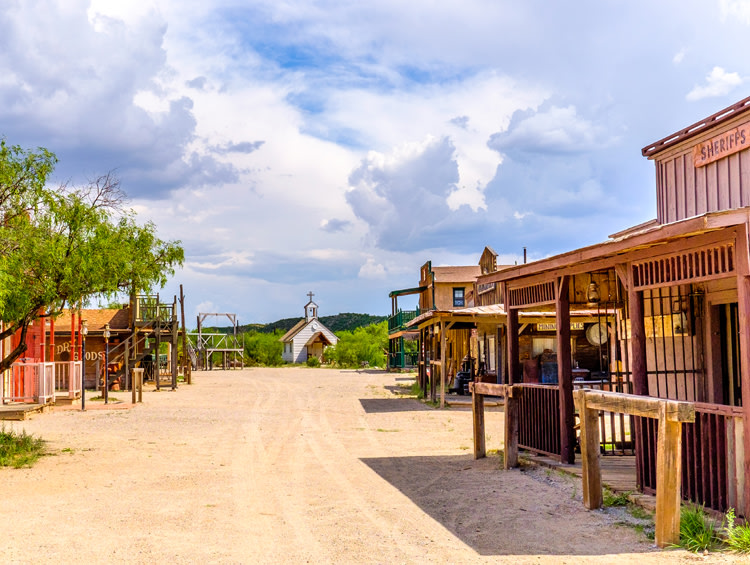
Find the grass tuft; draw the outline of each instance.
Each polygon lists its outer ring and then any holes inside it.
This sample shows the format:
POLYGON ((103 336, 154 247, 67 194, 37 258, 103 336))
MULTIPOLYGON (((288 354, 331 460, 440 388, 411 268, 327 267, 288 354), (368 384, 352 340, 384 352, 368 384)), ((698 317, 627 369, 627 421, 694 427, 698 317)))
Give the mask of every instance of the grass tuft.
POLYGON ((736 519, 734 509, 730 508, 726 515, 726 525, 724 528, 725 542, 732 551, 745 554, 750 553, 750 525, 746 523, 741 525, 736 524, 736 519))
POLYGON ((679 545, 689 551, 697 553, 698 552, 711 551, 720 547, 721 543, 718 530, 714 524, 708 517, 703 507, 695 505, 688 505, 682 509, 681 513, 680 530, 680 540, 679 545))
POLYGON ((24 431, 19 434, 13 431, 8 431, 3 427, 0 431, 0 466, 18 468, 26 467, 30 466, 45 454, 44 441, 40 438, 29 435, 24 431))
POLYGON ((625 507, 629 505, 629 498, 631 491, 619 493, 615 493, 607 488, 603 489, 603 507, 625 507))

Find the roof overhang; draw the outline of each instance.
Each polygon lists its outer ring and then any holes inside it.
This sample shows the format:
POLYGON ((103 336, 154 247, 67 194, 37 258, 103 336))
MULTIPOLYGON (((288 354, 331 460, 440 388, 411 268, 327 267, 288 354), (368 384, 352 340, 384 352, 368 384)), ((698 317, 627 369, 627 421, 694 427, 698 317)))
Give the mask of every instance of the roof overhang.
POLYGON ((389 297, 393 297, 397 296, 418 294, 428 289, 426 285, 417 287, 406 289, 392 291, 389 293, 389 297))
MULTIPOLYGON (((450 311, 443 311, 431 310, 424 313, 410 321, 406 326, 420 329, 443 322, 450 324, 450 329, 468 329, 476 327, 479 323, 496 324, 505 323, 506 317, 505 308, 501 305, 484 306, 474 307, 450 311)), ((616 310, 604 308, 595 309, 589 308, 577 308, 571 304, 570 318, 582 323, 594 323, 600 321, 602 317, 614 316, 616 310)), ((533 311, 519 311, 519 321, 525 324, 547 322, 557 317, 554 309, 544 310, 538 309, 533 311)))
POLYGON ((611 267, 616 263, 626 261, 620 256, 640 250, 651 249, 681 240, 708 234, 716 231, 750 223, 750 208, 708 213, 668 224, 654 226, 649 223, 643 230, 618 237, 593 245, 525 264, 511 267, 507 269, 479 277, 476 283, 483 284, 509 281, 564 270, 566 274, 574 274, 590 272, 611 267))

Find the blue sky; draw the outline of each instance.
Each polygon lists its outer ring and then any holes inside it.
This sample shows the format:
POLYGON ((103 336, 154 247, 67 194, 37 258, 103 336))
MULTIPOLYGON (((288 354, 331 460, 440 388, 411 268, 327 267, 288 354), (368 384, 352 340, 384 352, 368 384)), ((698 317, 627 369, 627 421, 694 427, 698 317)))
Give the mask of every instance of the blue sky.
POLYGON ((51 149, 60 159, 54 182, 80 183, 114 169, 142 221, 154 220, 162 237, 183 241, 187 263, 162 293, 171 295, 184 284, 189 320, 199 312, 237 312, 241 323, 266 322, 299 315, 311 289, 323 315, 345 312, 389 313, 388 291, 417 285, 420 264, 476 264, 485 244, 494 247, 506 264, 520 259, 525 245, 532 260, 604 240, 609 234, 655 217, 654 168, 639 152, 642 147, 749 95, 750 1, 605 1, 575 2, 479 0, 341 2, 329 0, 132 0, 9 0, 0 10, 0 133, 9 143, 51 149))

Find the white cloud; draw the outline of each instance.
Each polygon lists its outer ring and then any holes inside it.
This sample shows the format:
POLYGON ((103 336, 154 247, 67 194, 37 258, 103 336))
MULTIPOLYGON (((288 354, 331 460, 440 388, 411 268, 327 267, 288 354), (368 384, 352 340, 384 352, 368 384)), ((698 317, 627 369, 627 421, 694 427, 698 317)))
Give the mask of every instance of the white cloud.
POLYGON ((721 67, 715 66, 706 77, 706 84, 702 85, 696 85, 686 96, 687 101, 696 101, 706 98, 723 96, 728 94, 738 86, 742 84, 744 81, 737 72, 728 73, 721 67))
POLYGON ((686 54, 686 49, 682 49, 679 51, 674 55, 672 60, 675 65, 679 65, 683 61, 686 54))
POLYGON ((386 275, 386 269, 382 264, 376 263, 372 257, 368 257, 365 263, 361 267, 358 274, 358 278, 369 279, 385 279, 386 275))
POLYGON ((747 24, 750 23, 750 0, 719 0, 719 7, 722 20, 727 21, 725 20, 735 18, 747 24))

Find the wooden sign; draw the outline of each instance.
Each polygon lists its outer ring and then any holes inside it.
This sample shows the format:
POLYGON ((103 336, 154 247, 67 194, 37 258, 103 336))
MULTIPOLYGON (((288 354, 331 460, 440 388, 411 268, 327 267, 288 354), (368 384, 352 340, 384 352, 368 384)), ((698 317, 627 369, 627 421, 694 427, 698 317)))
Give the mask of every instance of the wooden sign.
POLYGON ((693 161, 696 168, 701 167, 750 147, 750 121, 722 134, 716 136, 706 141, 700 143, 693 148, 693 161))
MULTIPOLYGON (((547 323, 537 323, 537 331, 557 331, 556 322, 549 322, 547 323)), ((570 322, 570 330, 583 330, 585 326, 583 322, 570 322)))

